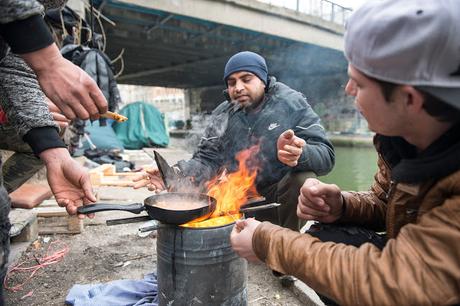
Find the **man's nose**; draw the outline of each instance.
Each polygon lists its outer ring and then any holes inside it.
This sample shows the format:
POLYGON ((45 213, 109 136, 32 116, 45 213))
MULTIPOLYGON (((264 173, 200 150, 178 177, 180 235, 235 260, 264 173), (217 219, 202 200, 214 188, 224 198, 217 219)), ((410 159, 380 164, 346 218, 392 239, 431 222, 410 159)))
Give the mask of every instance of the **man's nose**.
POLYGON ((356 91, 356 84, 353 80, 349 79, 345 87, 345 90, 346 94, 352 96, 356 96, 357 92, 356 91))
POLYGON ((235 88, 236 92, 237 90, 238 92, 243 90, 244 89, 243 82, 238 80, 239 81, 236 81, 235 88))

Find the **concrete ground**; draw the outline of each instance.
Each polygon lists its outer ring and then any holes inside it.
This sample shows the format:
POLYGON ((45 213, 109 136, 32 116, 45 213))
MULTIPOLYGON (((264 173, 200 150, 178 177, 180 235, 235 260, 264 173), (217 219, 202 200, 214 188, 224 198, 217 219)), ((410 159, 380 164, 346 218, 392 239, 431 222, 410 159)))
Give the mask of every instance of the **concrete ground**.
MULTIPOLYGON (((56 241, 61 245, 65 245, 70 249, 62 261, 41 269, 29 280, 25 284, 21 290, 16 292, 6 291, 6 297, 7 305, 64 305, 64 301, 69 289, 75 284, 101 283, 121 279, 140 279, 146 274, 156 270, 156 239, 154 231, 148 235, 139 235, 138 230, 144 223, 136 223, 110 226, 106 226, 106 220, 133 217, 130 212, 99 212, 94 219, 85 219, 85 230, 81 234, 73 235, 56 235, 41 237, 34 244, 26 243, 12 245, 12 252, 10 266, 22 261, 33 260, 45 252, 51 242, 56 241)), ((248 305, 323 305, 315 293, 301 282, 297 280, 291 287, 283 287, 280 282, 265 265, 249 264, 248 269, 248 305)), ((152 193, 145 189, 134 190, 129 187, 100 187, 98 191, 101 202, 114 203, 131 203, 141 201, 152 193)), ((182 150, 170 149, 158 149, 171 165, 181 159, 188 158, 192 155, 182 150)), ((23 282, 28 276, 15 274, 9 280, 11 286, 23 282)), ((145 166, 151 164, 151 160, 144 158, 139 162, 145 166)), ((153 149, 145 149, 148 154, 152 154, 153 149)))

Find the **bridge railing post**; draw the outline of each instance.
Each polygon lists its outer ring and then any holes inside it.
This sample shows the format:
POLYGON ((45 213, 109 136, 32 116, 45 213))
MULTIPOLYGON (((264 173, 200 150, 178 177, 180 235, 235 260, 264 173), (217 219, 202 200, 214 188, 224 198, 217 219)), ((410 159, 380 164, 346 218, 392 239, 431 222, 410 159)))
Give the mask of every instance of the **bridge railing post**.
POLYGON ((336 3, 332 0, 297 0, 294 2, 289 2, 289 6, 287 3, 288 1, 285 1, 281 4, 278 2, 270 0, 257 0, 263 2, 271 4, 269 5, 282 6, 294 10, 299 13, 303 13, 319 17, 322 19, 327 20, 331 22, 340 24, 344 24, 348 14, 352 11, 351 9, 340 5, 336 3), (292 6, 295 5, 295 8, 292 6))

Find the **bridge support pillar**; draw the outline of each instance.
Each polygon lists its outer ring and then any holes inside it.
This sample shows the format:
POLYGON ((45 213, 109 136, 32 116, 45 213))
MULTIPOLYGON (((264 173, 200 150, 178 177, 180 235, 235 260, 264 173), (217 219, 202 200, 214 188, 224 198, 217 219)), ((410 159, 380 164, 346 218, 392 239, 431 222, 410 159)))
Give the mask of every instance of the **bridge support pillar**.
POLYGON ((223 85, 216 85, 218 86, 185 89, 185 101, 186 107, 188 107, 190 111, 189 114, 211 113, 213 109, 226 99, 224 98, 222 93, 223 89, 225 89, 223 85))

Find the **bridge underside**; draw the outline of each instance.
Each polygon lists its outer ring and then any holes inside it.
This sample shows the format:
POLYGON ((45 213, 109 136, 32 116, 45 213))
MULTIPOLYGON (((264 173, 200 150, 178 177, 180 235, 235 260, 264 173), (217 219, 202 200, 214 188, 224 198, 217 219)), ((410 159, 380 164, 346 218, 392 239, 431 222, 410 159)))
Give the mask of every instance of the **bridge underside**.
POLYGON ((320 87, 326 75, 342 81, 346 68, 346 63, 341 51, 317 46, 267 34, 209 21, 116 1, 104 1, 100 7, 103 14, 116 23, 115 27, 103 21, 107 42, 107 53, 113 60, 124 48, 124 72, 117 82, 127 84, 187 88, 208 87, 222 84, 223 68, 229 57, 238 51, 247 50, 258 52, 267 59, 270 74, 277 76, 280 80, 298 89, 310 87, 316 82, 320 87), (316 78, 320 74, 320 79, 316 78))

